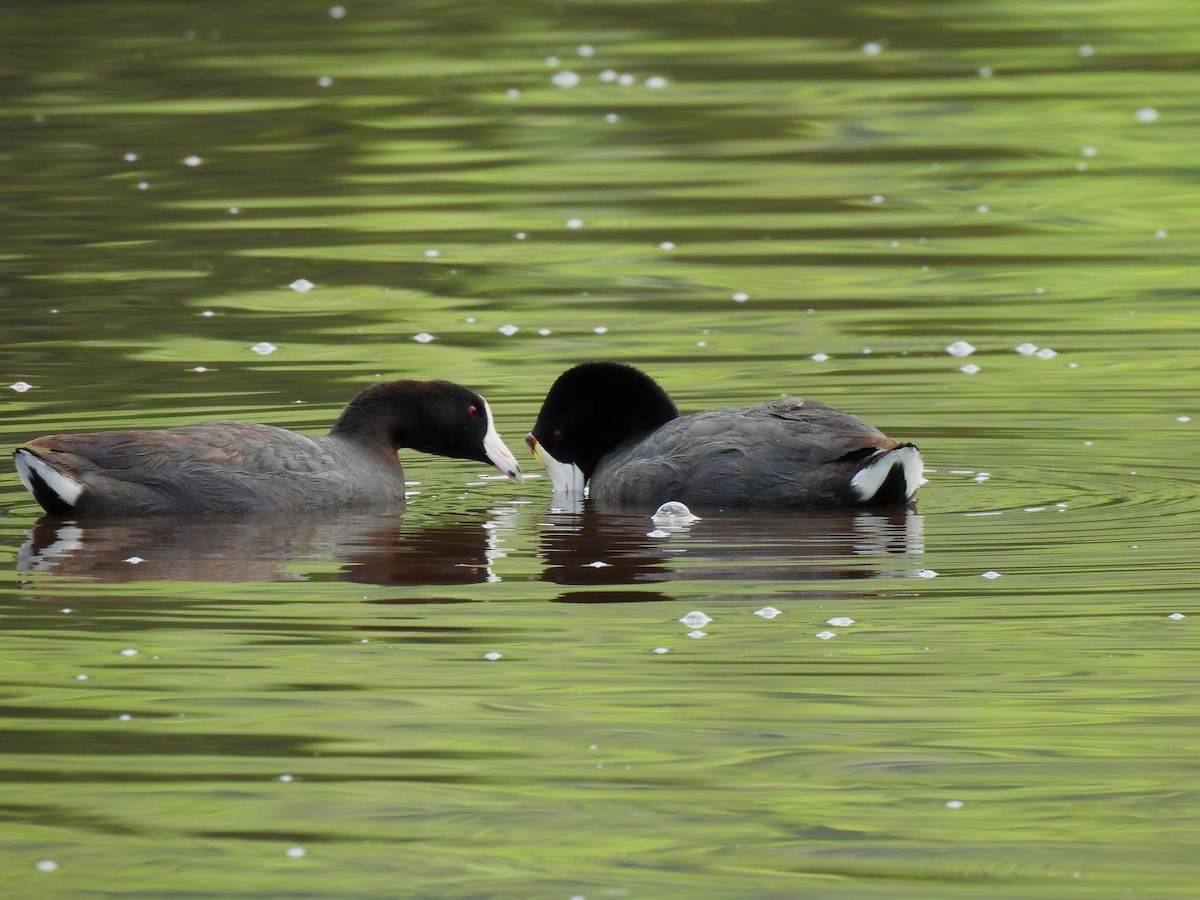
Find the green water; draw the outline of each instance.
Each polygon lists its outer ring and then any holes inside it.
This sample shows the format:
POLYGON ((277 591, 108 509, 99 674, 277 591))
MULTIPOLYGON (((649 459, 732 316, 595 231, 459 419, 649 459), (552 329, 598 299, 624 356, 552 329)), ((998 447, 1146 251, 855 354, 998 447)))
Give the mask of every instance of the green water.
POLYGON ((83 525, 44 522, 9 465, 0 471, 0 872, 12 897, 1194 897, 1200 793, 1198 470, 1196 95, 1200 21, 1193 2, 701 3, 346 3, 191 3, 105 2, 10 2, 0 7, 0 442, 7 448, 39 434, 238 417, 320 432, 359 388, 379 378, 450 377, 484 392, 515 451, 555 375, 582 359, 624 359, 652 373, 686 411, 798 394, 835 404, 922 448, 931 471, 913 516, 711 517, 658 538, 649 519, 553 508, 546 478, 513 485, 464 462, 403 456, 414 493, 404 514, 333 514, 316 521, 83 525))

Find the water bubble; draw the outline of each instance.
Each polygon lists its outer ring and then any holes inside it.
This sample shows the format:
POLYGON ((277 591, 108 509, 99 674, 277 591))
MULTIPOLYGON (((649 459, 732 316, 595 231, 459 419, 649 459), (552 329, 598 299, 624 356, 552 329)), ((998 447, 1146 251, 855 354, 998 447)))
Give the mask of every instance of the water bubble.
POLYGON ((1058 355, 1057 352, 1046 346, 1035 351, 1033 355, 1042 359, 1050 359, 1058 355))
POLYGON ((960 800, 948 800, 945 804, 946 808, 954 810, 962 808, 964 806, 964 802, 960 800))
POLYGON ((148 190, 149 186, 148 182, 143 181, 136 184, 137 190, 148 190))
POLYGON ((957 357, 965 357, 975 352, 977 348, 964 340, 957 340, 945 348, 946 352, 951 355, 957 357))
POLYGON ((877 56, 881 54, 884 48, 880 42, 868 42, 862 45, 861 50, 862 53, 869 56, 877 56))
POLYGON ((422 332, 413 337, 414 341, 424 344, 432 342, 434 340, 434 336, 426 332, 422 332))
POLYGON ((306 293, 316 286, 315 284, 305 278, 299 278, 288 285, 291 289, 299 293, 306 293))
POLYGON ((9 388, 15 392, 20 393, 26 392, 32 388, 32 385, 24 381, 17 381, 8 386, 9 388))
POLYGON ((826 354, 822 352, 814 353, 810 358, 815 361, 820 362, 826 361, 831 358, 826 354))
POLYGON ((993 69, 987 66, 978 68, 978 75, 982 78, 990 78, 993 74, 993 69))
POLYGON ((1168 618, 1175 620, 1181 620, 1187 617, 1184 614, 1176 612, 1168 615, 1168 618))
POLYGON ((665 87, 669 84, 669 80, 662 76, 650 76, 644 80, 644 84, 647 88, 654 89, 661 89, 665 87))
POLYGON ((675 249, 676 246, 675 243, 668 241, 664 241, 659 243, 659 249, 666 250, 670 250, 675 249))
POLYGON ((123 713, 117 716, 119 721, 131 721, 133 717, 131 714, 123 713))
POLYGON ((686 636, 690 638, 697 639, 707 636, 707 632, 699 630, 693 630, 686 633, 686 636))
POLYGON ((541 336, 548 336, 552 333, 551 329, 542 327, 538 329, 537 333, 541 336))
POLYGON ((133 565, 137 565, 144 561, 144 558, 135 555, 125 559, 124 561, 133 565))
POLYGON ((431 249, 424 250, 424 256, 428 258, 436 258, 440 256, 440 251, 436 249, 431 249))
POLYGON ((585 565, 585 567, 595 568, 599 569, 600 568, 609 567, 613 564, 597 560, 592 562, 585 565))
POLYGON ((669 533, 660 529, 656 529, 652 531, 647 533, 647 537, 658 538, 665 538, 670 536, 669 533))
POLYGON ((510 98, 515 98, 520 96, 521 91, 515 88, 510 88, 505 91, 506 96, 510 98))
POLYGON ((263 356, 269 355, 278 349, 274 344, 264 341, 255 345, 250 348, 253 352, 263 356))
POLYGON ((120 655, 128 657, 138 656, 139 651, 133 648, 127 648, 120 651, 120 655))
POLYGON ((497 331, 505 336, 511 336, 519 332, 519 327, 512 324, 506 324, 498 327, 497 331))
POLYGON ((977 212, 982 214, 990 212, 990 207, 985 204, 980 204, 975 207, 977 212))
POLYGON ((1097 156, 1099 151, 1095 146, 1086 146, 1081 149, 1081 155, 1090 158, 1097 156))
POLYGON ((595 55, 595 48, 591 45, 584 44, 577 47, 576 50, 577 55, 582 58, 589 58, 595 55))
POLYGON ((966 374, 975 374, 981 371, 981 367, 973 363, 969 363, 960 367, 960 371, 966 374))
POLYGON ((1088 44, 1082 44, 1077 47, 1078 54, 1082 57, 1090 57, 1094 55, 1095 50, 1093 46, 1088 44))
POLYGON ((918 577, 929 579, 935 578, 939 575, 935 570, 929 569, 923 569, 916 573, 918 577))
POLYGON ((573 230, 577 230, 583 227, 584 223, 581 219, 575 218, 571 218, 565 222, 566 227, 573 230))
POLYGON ((50 873, 57 871, 59 867, 59 865, 56 861, 47 859, 48 860, 41 860, 35 863, 35 867, 39 872, 50 873))
POLYGON ((88 680, 89 676, 84 673, 80 673, 75 676, 75 680, 84 681, 88 680))
POLYGON ((668 648, 664 647, 658 647, 653 649, 652 653, 653 652, 657 654, 665 654, 670 652, 668 648))
POLYGON ((332 7, 328 11, 328 13, 331 18, 338 19, 344 18, 347 13, 346 9, 343 6, 337 5, 332 7))
POLYGON ((593 328, 593 333, 600 335, 606 334, 608 331, 608 327, 601 325, 599 325, 593 328))
POLYGON ((855 624, 855 619, 848 617, 834 617, 827 620, 827 624, 837 627, 847 627, 855 624))
POLYGON ((690 524, 701 519, 694 515, 686 505, 677 501, 668 501, 659 506, 651 518, 657 524, 690 524))
POLYGON ((525 240, 527 237, 527 233, 523 232, 518 232, 514 234, 514 238, 518 240, 525 240))
POLYGON ((124 154, 123 159, 128 162, 137 161, 138 159, 138 154, 131 152, 124 154))
POLYGON ((1144 123, 1152 123, 1157 121, 1161 114, 1155 109, 1151 107, 1142 107, 1135 111, 1134 116, 1137 121, 1144 123))
POLYGON ((624 87, 628 87, 634 85, 636 82, 636 78, 631 74, 620 74, 616 80, 617 84, 624 87))
POLYGON ((823 630, 823 631, 816 633, 815 636, 816 637, 823 640, 828 640, 836 637, 836 633, 827 630, 823 630))
POLYGON ((560 88, 569 89, 578 85, 581 79, 577 73, 569 70, 561 70, 552 76, 551 81, 560 88))
POLYGON ((981 577, 991 580, 1001 577, 1001 573, 991 570, 983 573, 981 577))
POLYGON ((731 298, 734 302, 743 303, 749 300, 750 297, 749 294, 742 292, 737 292, 732 294, 731 298))
POLYGON ((484 658, 490 661, 496 661, 502 658, 503 654, 495 651, 491 651, 484 654, 484 658))
POLYGON ((1027 342, 1023 342, 1014 348, 1016 352, 1022 355, 1033 355, 1038 351, 1038 347, 1034 344, 1027 342))
POLYGON ((600 72, 598 76, 599 80, 608 83, 615 82, 618 77, 618 72, 608 69, 600 72))
POLYGON ((286 856, 295 859, 306 857, 306 850, 302 847, 297 846, 286 849, 286 856))
POLYGON ((196 155, 190 155, 184 158, 183 163, 190 167, 196 167, 202 164, 203 160, 202 158, 196 155))
POLYGON ((692 611, 681 617, 678 621, 692 628, 700 628, 712 621, 712 618, 701 611, 692 611))
POLYGON ((610 123, 616 123, 620 118, 618 114, 614 113, 609 113, 604 116, 605 122, 610 123))
POLYGON ((323 87, 329 87, 333 85, 334 81, 333 77, 326 76, 322 76, 317 79, 318 86, 323 87))
POLYGON ((1168 231, 1164 229, 1159 229, 1154 232, 1155 237, 1160 238, 1164 238, 1168 236, 1168 231))
POLYGON ((769 620, 774 618, 782 614, 782 611, 772 606, 768 606, 754 611, 753 614, 769 620))
POLYGON ((1180 423, 1187 423, 1191 421, 1191 417, 1186 415, 1181 415, 1176 417, 1176 421, 1180 423))

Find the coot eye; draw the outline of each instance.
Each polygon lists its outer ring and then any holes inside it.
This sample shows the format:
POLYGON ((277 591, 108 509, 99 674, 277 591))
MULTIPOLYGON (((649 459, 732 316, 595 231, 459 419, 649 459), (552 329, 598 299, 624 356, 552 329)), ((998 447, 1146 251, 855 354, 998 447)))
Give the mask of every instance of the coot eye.
POLYGON ((561 443, 563 437, 562 430, 556 429, 551 436, 552 441, 556 444, 561 443))
POLYGON ((476 417, 478 413, 477 406, 471 405, 468 409, 468 415, 472 418, 476 417))

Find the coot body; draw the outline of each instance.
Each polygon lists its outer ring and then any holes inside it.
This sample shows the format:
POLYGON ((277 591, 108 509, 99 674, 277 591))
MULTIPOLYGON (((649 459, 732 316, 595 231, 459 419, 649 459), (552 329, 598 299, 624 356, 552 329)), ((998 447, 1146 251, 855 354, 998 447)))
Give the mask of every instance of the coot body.
POLYGON ((496 432, 490 408, 480 394, 446 381, 396 381, 372 385, 354 398, 326 436, 311 437, 273 426, 221 420, 167 429, 50 435, 30 441, 15 450, 14 457, 22 482, 48 513, 85 517, 226 514, 403 504, 404 474, 396 452, 400 448, 492 464, 516 481, 521 479, 519 464, 496 432))
POLYGON ((814 400, 781 399, 749 407, 680 415, 673 402, 654 381, 634 367, 612 363, 586 363, 564 372, 550 390, 527 442, 548 472, 558 493, 579 496, 587 484, 590 500, 604 508, 651 508, 674 499, 694 508, 808 509, 895 506, 909 503, 922 479, 923 464, 916 446, 897 442, 856 417, 814 400))

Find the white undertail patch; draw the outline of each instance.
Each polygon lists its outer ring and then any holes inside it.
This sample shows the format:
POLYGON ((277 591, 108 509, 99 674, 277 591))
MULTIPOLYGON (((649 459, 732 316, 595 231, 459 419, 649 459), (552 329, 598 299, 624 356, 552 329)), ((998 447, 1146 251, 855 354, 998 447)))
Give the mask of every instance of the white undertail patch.
POLYGON ((30 493, 34 495, 33 478, 34 474, 67 505, 74 506, 84 489, 84 484, 76 479, 58 470, 32 452, 19 448, 14 455, 15 464, 22 483, 30 493))
POLYGON ((903 446, 882 453, 855 474, 851 480, 851 484, 860 500, 866 502, 873 499, 896 466, 902 466, 905 483, 906 498, 911 499, 923 479, 923 461, 917 448, 912 446, 903 446))

